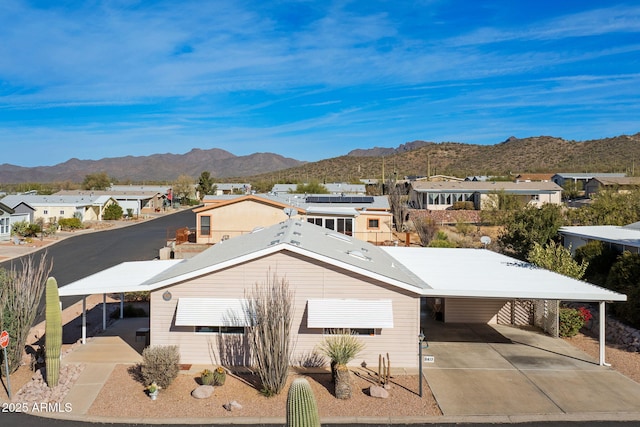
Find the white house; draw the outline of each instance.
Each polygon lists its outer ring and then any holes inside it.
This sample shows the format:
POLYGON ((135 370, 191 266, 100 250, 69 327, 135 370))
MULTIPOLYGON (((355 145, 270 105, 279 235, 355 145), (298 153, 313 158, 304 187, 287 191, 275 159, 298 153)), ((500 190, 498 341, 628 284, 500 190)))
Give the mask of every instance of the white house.
POLYGON ((11 233, 11 215, 15 212, 12 208, 1 202, 0 203, 0 241, 5 241, 10 239, 11 233))
POLYGON ((634 253, 640 253, 640 223, 634 223, 624 226, 614 226, 610 225, 598 226, 569 226, 561 227, 558 232, 562 239, 563 245, 567 248, 571 248, 572 253, 575 254, 575 250, 591 241, 600 241, 619 252, 628 251, 634 253))
POLYGON ((118 203, 112 197, 108 196, 86 194, 88 195, 9 195, 2 199, 3 203, 9 206, 13 205, 17 206, 23 202, 35 210, 33 216, 35 221, 42 219, 45 223, 54 222, 62 218, 79 218, 83 221, 100 221, 105 208, 111 204, 118 203))

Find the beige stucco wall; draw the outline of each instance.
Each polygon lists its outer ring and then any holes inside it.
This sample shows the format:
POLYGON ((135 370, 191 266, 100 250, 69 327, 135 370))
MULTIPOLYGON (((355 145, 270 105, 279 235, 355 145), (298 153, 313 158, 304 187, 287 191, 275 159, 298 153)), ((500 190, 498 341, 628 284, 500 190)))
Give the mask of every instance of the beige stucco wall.
POLYGON ((220 337, 228 342, 222 347, 228 349, 247 348, 242 336, 194 333, 194 327, 176 327, 174 323, 178 300, 182 297, 243 298, 246 290, 252 289, 256 283, 265 283, 270 272, 288 280, 290 287, 295 293, 295 312, 292 326, 294 351, 293 364, 305 354, 310 354, 323 339, 322 330, 307 328, 307 299, 316 298, 392 299, 394 327, 390 329, 382 329, 377 336, 360 336, 365 345, 365 351, 351 363, 355 366, 365 361, 369 366, 377 366, 379 354, 389 353, 391 362, 395 368, 417 368, 417 337, 419 333, 420 307, 419 296, 371 279, 288 252, 275 254, 169 287, 151 292, 151 345, 179 345, 182 363, 207 364, 220 363, 220 337), (161 296, 168 289, 172 295, 171 301, 164 301, 161 296))
POLYGON ((257 227, 267 227, 286 220, 288 216, 284 213, 283 208, 271 205, 254 200, 246 200, 221 206, 201 212, 197 212, 197 243, 204 244, 214 244, 220 242, 224 236, 233 237, 250 232, 257 227), (201 233, 201 216, 211 216, 211 233, 207 236, 201 233))

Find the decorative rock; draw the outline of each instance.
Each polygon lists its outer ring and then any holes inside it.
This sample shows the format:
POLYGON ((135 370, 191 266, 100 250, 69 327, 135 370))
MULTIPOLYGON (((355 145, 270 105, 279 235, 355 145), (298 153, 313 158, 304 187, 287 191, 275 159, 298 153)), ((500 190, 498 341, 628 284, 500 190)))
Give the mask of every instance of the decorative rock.
POLYGON ((236 401, 234 400, 228 403, 224 404, 223 403, 223 408, 226 410, 231 412, 234 408, 237 409, 242 409, 242 405, 236 401))
POLYGON ((195 398, 198 399, 205 399, 211 397, 214 391, 214 387, 209 385, 201 385, 192 391, 191 395, 195 398))
POLYGON ((373 397, 385 399, 389 397, 389 393, 385 388, 380 386, 372 385, 369 389, 369 393, 371 397, 373 397))

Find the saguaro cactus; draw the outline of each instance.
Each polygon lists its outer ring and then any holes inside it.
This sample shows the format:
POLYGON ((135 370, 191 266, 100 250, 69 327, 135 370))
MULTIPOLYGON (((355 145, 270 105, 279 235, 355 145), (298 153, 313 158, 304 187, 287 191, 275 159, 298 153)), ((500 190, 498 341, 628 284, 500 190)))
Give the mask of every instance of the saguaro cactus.
POLYGON ((316 401, 309 383, 305 378, 296 378, 293 381, 288 392, 287 399, 287 407, 286 416, 287 426, 292 427, 320 427, 320 421, 316 401))
POLYGON ((60 366, 62 339, 62 318, 57 281, 52 277, 48 277, 46 284, 46 307, 45 318, 46 322, 45 331, 45 350, 46 372, 46 380, 49 387, 54 387, 58 385, 60 366))

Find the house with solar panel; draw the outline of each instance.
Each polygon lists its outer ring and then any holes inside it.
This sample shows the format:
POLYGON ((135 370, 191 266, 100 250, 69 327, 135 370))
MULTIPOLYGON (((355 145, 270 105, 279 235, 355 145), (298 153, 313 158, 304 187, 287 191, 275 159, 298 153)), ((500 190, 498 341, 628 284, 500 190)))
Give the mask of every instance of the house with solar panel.
POLYGON ((275 194, 262 194, 215 196, 205 196, 202 206, 194 209, 196 216, 196 244, 214 244, 233 237, 249 233, 258 228, 267 227, 290 218, 298 218, 336 232, 380 245, 393 243, 392 224, 393 220, 387 196, 343 195, 335 195, 275 194))

